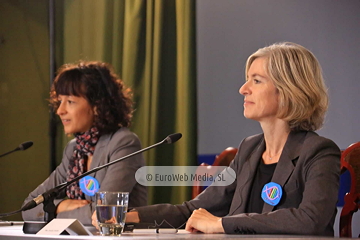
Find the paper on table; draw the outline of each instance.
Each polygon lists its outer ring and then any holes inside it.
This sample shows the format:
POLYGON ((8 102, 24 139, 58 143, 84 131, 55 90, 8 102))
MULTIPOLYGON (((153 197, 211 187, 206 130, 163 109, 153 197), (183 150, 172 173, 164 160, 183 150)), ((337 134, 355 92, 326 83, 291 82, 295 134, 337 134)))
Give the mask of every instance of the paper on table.
POLYGON ((59 235, 64 231, 68 232, 71 235, 94 235, 89 231, 76 219, 54 219, 50 222, 36 234, 39 235, 59 235))

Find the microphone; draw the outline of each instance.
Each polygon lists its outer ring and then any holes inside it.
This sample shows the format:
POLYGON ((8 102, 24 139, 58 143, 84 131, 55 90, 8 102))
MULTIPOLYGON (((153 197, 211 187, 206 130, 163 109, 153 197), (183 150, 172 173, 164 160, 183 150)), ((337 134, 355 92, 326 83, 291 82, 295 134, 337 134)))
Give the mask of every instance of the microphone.
POLYGON ((166 141, 167 144, 171 144, 179 140, 182 136, 182 134, 180 133, 175 133, 173 134, 172 134, 165 138, 164 141, 166 141))
POLYGON ((18 147, 13 150, 1 155, 0 156, 1 157, 5 156, 13 152, 20 150, 22 150, 22 151, 27 149, 31 147, 33 144, 33 142, 31 141, 26 141, 28 142, 21 143, 18 147))
POLYGON ((52 203, 52 200, 56 197, 59 192, 71 184, 88 175, 118 162, 148 150, 158 146, 164 144, 164 143, 169 144, 175 143, 177 141, 182 137, 182 133, 175 133, 171 134, 161 141, 148 147, 141 149, 135 152, 122 157, 105 164, 92 169, 82 174, 67 182, 62 183, 57 186, 38 196, 24 205, 21 209, 13 212, 8 213, 0 214, 0 218, 3 217, 8 216, 24 211, 29 210, 33 208, 42 203, 44 203, 44 209, 46 208, 45 203, 52 203))
POLYGON ((32 141, 28 141, 26 142, 25 142, 19 145, 18 148, 15 149, 19 150, 25 150, 29 148, 33 145, 33 142, 32 141))

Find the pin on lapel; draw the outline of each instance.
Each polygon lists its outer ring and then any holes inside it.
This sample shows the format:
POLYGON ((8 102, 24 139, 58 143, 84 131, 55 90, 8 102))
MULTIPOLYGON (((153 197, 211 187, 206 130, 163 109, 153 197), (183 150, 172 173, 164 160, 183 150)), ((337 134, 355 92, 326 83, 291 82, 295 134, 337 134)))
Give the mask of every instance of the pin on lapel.
POLYGON ((88 176, 84 176, 79 182, 80 188, 84 194, 90 196, 94 196, 97 191, 98 191, 100 187, 98 182, 94 177, 88 176))
POLYGON ((265 202, 270 205, 275 206, 280 202, 282 195, 282 189, 280 185, 276 183, 272 182, 268 182, 270 183, 265 184, 262 190, 261 196, 264 201, 265 202))

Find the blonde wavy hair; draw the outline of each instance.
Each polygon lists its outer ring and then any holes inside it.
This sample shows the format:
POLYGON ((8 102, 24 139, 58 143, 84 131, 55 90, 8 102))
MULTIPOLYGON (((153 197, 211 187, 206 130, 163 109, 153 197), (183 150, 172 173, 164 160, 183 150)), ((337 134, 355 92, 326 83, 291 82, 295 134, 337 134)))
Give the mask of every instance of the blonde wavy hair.
POLYGON ((292 131, 315 131, 322 127, 328 106, 328 96, 327 91, 322 74, 321 66, 315 56, 307 49, 300 45, 289 42, 278 43, 259 49, 249 57, 246 64, 245 75, 246 77, 251 64, 258 58, 265 57, 267 64, 266 69, 269 76, 273 81, 279 93, 279 108, 278 117, 288 122, 289 126, 292 131))

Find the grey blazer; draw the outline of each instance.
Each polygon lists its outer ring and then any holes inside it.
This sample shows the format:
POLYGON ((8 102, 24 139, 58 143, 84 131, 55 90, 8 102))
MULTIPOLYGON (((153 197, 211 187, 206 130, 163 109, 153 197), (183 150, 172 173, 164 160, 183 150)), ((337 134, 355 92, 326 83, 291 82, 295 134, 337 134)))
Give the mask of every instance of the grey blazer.
POLYGON ((248 198, 256 171, 257 166, 265 149, 265 143, 263 134, 252 136, 243 140, 239 147, 238 152, 230 166, 236 173, 236 180, 231 185, 223 187, 219 186, 210 186, 197 197, 180 205, 162 204, 137 208, 141 222, 160 223, 165 220, 174 227, 179 227, 185 223, 195 209, 202 208, 219 217, 223 217, 222 224, 226 233, 286 234, 319 235, 334 236, 333 226, 336 213, 336 204, 338 196, 340 165, 340 151, 336 144, 330 140, 319 136, 313 132, 291 132, 284 147, 283 151, 272 178, 272 182, 276 182, 282 187, 283 195, 278 205, 274 207, 265 203, 261 214, 251 213, 244 213, 247 205, 248 198))
MULTIPOLYGON (((118 191, 129 192, 129 207, 143 206, 147 204, 147 191, 145 187, 137 183, 135 179, 135 171, 146 164, 142 155, 139 154, 102 169, 89 175, 98 180, 100 187, 100 191, 118 191)), ((121 128, 114 133, 101 136, 96 146, 90 168, 91 169, 107 163, 141 149, 141 145, 138 137, 127 128, 121 128)), ((69 160, 72 156, 76 143, 74 139, 69 142, 64 151, 62 161, 59 166, 55 169, 47 179, 33 191, 29 195, 25 200, 24 204, 43 193, 66 181, 69 160)), ((91 218, 92 214, 95 209, 95 196, 84 196, 93 203, 71 211, 63 212, 57 215, 57 218, 75 218, 87 225, 91 225, 91 218)), ((22 216, 25 221, 44 221, 43 203, 28 211, 22 212, 22 216)), ((66 197, 65 191, 62 191, 54 202, 56 206, 66 197)))

